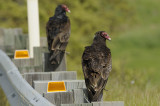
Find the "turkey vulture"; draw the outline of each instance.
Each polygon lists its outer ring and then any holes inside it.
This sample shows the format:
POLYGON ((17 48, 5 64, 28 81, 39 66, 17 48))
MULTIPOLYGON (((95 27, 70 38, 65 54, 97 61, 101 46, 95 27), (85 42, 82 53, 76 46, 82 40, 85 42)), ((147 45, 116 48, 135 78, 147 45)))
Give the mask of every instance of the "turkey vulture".
POLYGON ((108 78, 109 74, 112 68, 111 53, 109 48, 107 48, 106 43, 106 38, 107 40, 111 40, 111 39, 107 33, 103 31, 99 31, 95 33, 95 36, 92 45, 90 46, 85 47, 85 49, 82 56, 82 64, 83 72, 88 93, 88 100, 91 102, 101 101, 102 99, 103 93, 103 89, 104 91, 108 78))
POLYGON ((48 23, 47 21, 46 30, 48 45, 48 49, 50 53, 50 55, 49 59, 52 65, 53 64, 59 64, 61 61, 64 55, 66 47, 67 46, 70 34, 70 19, 66 16, 66 12, 70 12, 69 8, 66 5, 62 4, 63 5, 59 5, 56 7, 54 16, 50 17, 48 23))

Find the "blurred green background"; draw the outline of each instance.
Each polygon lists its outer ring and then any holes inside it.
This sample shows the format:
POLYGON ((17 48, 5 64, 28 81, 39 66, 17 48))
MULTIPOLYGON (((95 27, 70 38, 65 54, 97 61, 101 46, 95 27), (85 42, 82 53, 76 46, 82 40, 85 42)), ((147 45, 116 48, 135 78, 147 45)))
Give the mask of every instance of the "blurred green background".
MULTIPOLYGON (((106 88, 108 91, 104 91, 104 101, 124 101, 126 106, 160 106, 160 43, 160 0, 39 0, 40 31, 41 36, 46 36, 45 31, 46 22, 47 22, 50 16, 53 16, 57 4, 66 4, 69 8, 71 10, 71 14, 66 14, 70 17, 71 23, 71 34, 68 46, 67 47, 67 52, 71 52, 67 56, 67 66, 68 70, 72 71, 77 71, 79 79, 83 79, 83 76, 81 64, 81 57, 85 46, 90 45, 92 42, 95 31, 103 30, 107 32, 111 36, 112 40, 111 42, 106 42, 112 53, 112 66, 113 68, 110 74, 109 80, 106 88)), ((28 33, 27 16, 27 5, 26 0, 0 0, 0 27, 6 28, 10 28, 21 27, 25 33, 28 33)), ((9 105, 6 98, 0 89, 0 106, 7 106, 9 105)))

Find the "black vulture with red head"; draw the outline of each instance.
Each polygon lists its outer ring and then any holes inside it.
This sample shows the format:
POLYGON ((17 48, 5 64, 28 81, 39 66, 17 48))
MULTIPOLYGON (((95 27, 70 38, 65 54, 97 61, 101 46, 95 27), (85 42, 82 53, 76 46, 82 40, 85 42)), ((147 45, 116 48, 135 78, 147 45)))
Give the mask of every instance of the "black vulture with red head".
POLYGON ((62 4, 63 5, 59 5, 56 7, 54 16, 50 17, 48 23, 47 21, 46 30, 48 45, 48 49, 50 53, 50 55, 49 59, 51 64, 60 64, 61 61, 64 55, 66 47, 67 47, 68 42, 70 35, 70 19, 67 17, 66 12, 69 12, 70 14, 70 11, 68 7, 66 5, 62 4))
POLYGON ((88 98, 90 102, 92 102, 101 101, 103 96, 103 90, 104 90, 108 80, 109 74, 111 72, 112 66, 111 53, 110 49, 106 46, 106 40, 111 40, 111 39, 108 34, 104 31, 99 31, 95 33, 95 37, 94 37, 92 45, 90 46, 85 47, 85 49, 82 56, 82 65, 85 81, 88 93, 88 98))

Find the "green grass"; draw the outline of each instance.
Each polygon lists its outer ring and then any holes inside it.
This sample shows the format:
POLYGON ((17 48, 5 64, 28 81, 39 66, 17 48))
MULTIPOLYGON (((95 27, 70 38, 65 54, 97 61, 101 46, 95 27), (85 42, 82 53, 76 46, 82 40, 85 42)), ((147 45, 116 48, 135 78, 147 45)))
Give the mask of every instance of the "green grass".
MULTIPOLYGON (((158 89, 155 87, 149 88, 151 87, 146 87, 146 89, 142 90, 137 87, 136 85, 129 83, 131 84, 127 84, 131 86, 129 88, 124 85, 120 82, 115 80, 114 82, 112 79, 110 79, 106 88, 108 89, 108 92, 104 91, 104 99, 108 101, 123 101, 125 102, 125 106, 159 106, 160 104, 159 100, 160 98, 160 89, 158 89)), ((150 86, 149 84, 148 86, 150 86)))
POLYGON ((111 42, 107 42, 108 46, 111 48, 112 52, 113 65, 113 69, 111 73, 110 78, 106 87, 109 91, 104 93, 104 96, 105 100, 116 100, 114 101, 120 100, 124 101, 126 106, 159 106, 160 104, 159 99, 160 101, 160 87, 159 82, 160 70, 159 72, 160 67, 159 62, 160 64, 160 29, 159 31, 160 25, 160 13, 157 12, 160 11, 160 7, 158 5, 160 1, 156 0, 140 0, 136 2, 137 5, 136 9, 139 15, 138 19, 140 20, 138 24, 136 26, 132 27, 124 32, 121 33, 117 36, 112 36, 112 40, 111 42), (134 84, 131 84, 132 81, 134 81, 134 84))
MULTIPOLYGON (((160 55, 159 57, 160 51, 160 41, 159 43, 160 35, 160 31, 159 29, 160 25, 157 25, 157 27, 153 29, 153 28, 149 26, 137 29, 132 31, 131 29, 129 32, 124 33, 124 34, 117 37, 113 37, 112 42, 108 42, 110 47, 112 50, 112 54, 113 60, 123 60, 124 64, 125 64, 125 68, 132 69, 139 69, 148 71, 149 70, 154 72, 156 73, 152 73, 157 76, 160 75, 160 72, 158 71, 160 67, 159 63, 160 61, 160 55)), ((157 83, 159 81, 158 79, 157 83)), ((155 76, 154 78, 156 78, 155 76)))
POLYGON ((0 88, 0 106, 9 106, 8 100, 7 99, 3 91, 2 90, 1 86, 0 88))

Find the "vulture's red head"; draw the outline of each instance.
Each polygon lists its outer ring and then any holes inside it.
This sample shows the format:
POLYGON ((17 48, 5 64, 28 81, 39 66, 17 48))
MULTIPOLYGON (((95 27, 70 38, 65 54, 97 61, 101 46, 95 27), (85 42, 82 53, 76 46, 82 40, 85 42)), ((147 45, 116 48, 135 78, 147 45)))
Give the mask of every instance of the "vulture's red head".
POLYGON ((70 11, 68 7, 66 5, 62 4, 63 5, 59 5, 56 7, 55 14, 56 15, 66 14, 66 12, 69 12, 70 14, 70 11))
POLYGON ((111 39, 108 34, 104 31, 100 31, 96 32, 95 36, 98 36, 96 37, 100 36, 104 38, 104 39, 111 40, 111 39))
POLYGON ((67 6, 63 4, 61 6, 64 11, 65 9, 65 11, 70 13, 71 12, 67 6))

